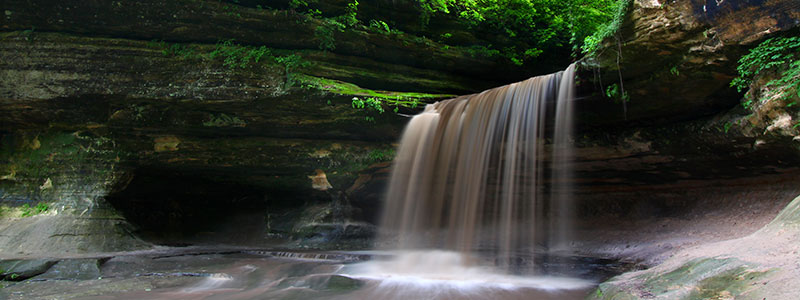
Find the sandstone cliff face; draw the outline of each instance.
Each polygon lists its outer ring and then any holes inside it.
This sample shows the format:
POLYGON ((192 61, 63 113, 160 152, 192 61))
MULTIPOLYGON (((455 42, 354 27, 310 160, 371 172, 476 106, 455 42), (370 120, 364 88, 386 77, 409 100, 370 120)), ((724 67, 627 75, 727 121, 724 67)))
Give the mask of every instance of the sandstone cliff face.
MULTIPOLYGON (((797 195, 798 133, 792 127, 800 116, 796 110, 780 102, 758 97, 771 88, 765 84, 778 74, 768 74, 755 79, 747 95, 758 102, 745 109, 740 103, 747 101, 727 84, 737 75, 736 67, 741 56, 767 38, 796 35, 800 21, 800 5, 794 1, 634 1, 616 37, 606 42, 603 52, 586 64, 596 71, 583 73, 589 83, 582 87, 584 94, 601 93, 611 84, 623 85, 630 99, 625 108, 618 103, 612 113, 593 103, 597 99, 589 97, 584 105, 590 112, 583 120, 597 120, 584 126, 590 133, 594 124, 620 124, 635 133, 629 136, 627 149, 650 149, 628 157, 627 162, 642 161, 638 167, 617 163, 608 174, 637 174, 618 181, 639 184, 641 192, 633 196, 623 194, 631 187, 621 184, 614 188, 617 192, 595 197, 595 204, 605 202, 630 205, 625 216, 634 218, 644 202, 651 216, 662 215, 639 223, 638 228, 624 234, 641 235, 622 246, 611 246, 610 251, 644 262, 646 270, 623 274, 601 285, 591 298, 606 299, 787 298, 796 293, 797 268, 791 262, 798 260, 792 216, 796 199, 775 220, 769 221, 776 212, 797 195), (654 191, 666 183, 673 192, 654 191), (712 185, 724 186, 723 190, 707 192, 712 185), (671 199, 668 195, 679 190, 682 196, 671 199), (627 200, 605 199, 613 195, 627 200)), ((615 232, 625 225, 605 231, 608 247, 615 244, 615 232)), ((602 211, 612 205, 599 205, 602 211)))
MULTIPOLYGON (((112 2, 3 2, 0 85, 2 153, 0 157, 0 197, 5 210, 0 248, 4 253, 114 251, 147 247, 132 234, 165 229, 179 236, 196 224, 221 222, 233 215, 246 214, 253 238, 262 241, 296 232, 313 237, 313 231, 369 237, 371 225, 338 233, 337 221, 355 224, 365 215, 350 207, 348 189, 368 166, 391 160, 395 141, 407 117, 353 109, 351 98, 379 96, 429 101, 446 96, 407 91, 440 92, 473 91, 496 84, 488 80, 499 63, 454 49, 447 50, 431 41, 408 35, 391 36, 362 30, 335 31, 336 49, 320 50, 314 31, 320 21, 288 10, 269 10, 215 1, 139 2, 127 4, 112 2), (269 48, 262 61, 233 66, 211 53, 233 38, 235 50, 269 48), (22 205, 32 206, 47 202, 49 215, 19 218, 22 205), (321 189, 313 179, 322 172, 331 188, 321 189), (293 66, 278 59, 300 57, 293 66)), ((375 210, 372 200, 359 202, 368 210, 375 210)), ((155 236, 162 241, 172 236, 155 236)))
MULTIPOLYGON (((622 85, 630 98, 625 110, 618 99, 616 105, 607 105, 608 101, 597 101, 604 104, 587 104, 588 111, 595 111, 595 115, 588 114, 582 119, 600 123, 626 121, 647 124, 662 124, 670 121, 689 120, 702 116, 708 116, 733 107, 739 103, 740 96, 728 84, 736 75, 737 61, 746 51, 768 37, 796 32, 800 15, 800 5, 795 1, 654 1, 635 0, 631 5, 616 35, 605 41, 597 56, 586 60, 586 72, 581 76, 587 80, 583 87, 588 92, 594 90, 601 94, 611 85, 622 85)), ((621 92, 613 97, 620 98, 621 92)))
MULTIPOLYGON (((285 9, 259 9, 247 2, 193 1, 140 1, 128 4, 92 1, 7 1, 2 4, 0 56, 0 139, 0 199, 7 208, 0 239, 1 252, 68 250, 74 252, 127 250, 149 246, 138 239, 144 231, 157 242, 176 240, 190 228, 236 216, 246 221, 231 227, 248 228, 253 234, 232 241, 258 243, 289 234, 324 242, 342 235, 362 239, 370 236, 380 198, 396 140, 407 118, 397 114, 353 110, 350 99, 378 94, 434 101, 449 94, 473 92, 513 81, 528 71, 409 35, 386 35, 364 30, 334 31, 335 49, 320 50, 319 21, 285 9), (220 42, 232 39, 241 46, 268 46, 274 58, 296 55, 311 64, 291 68, 273 59, 231 68, 223 58, 208 58, 220 42), (18 218, 20 205, 50 202, 49 216, 18 218)), ((616 40, 608 40, 595 60, 585 62, 579 107, 581 134, 576 139, 580 211, 590 217, 639 218, 647 222, 650 214, 678 215, 690 211, 711 185, 732 183, 746 187, 737 180, 758 175, 785 181, 800 161, 791 138, 763 140, 762 133, 744 134, 744 129, 725 132, 725 125, 741 97, 728 87, 739 56, 763 38, 797 30, 797 5, 792 1, 705 2, 693 1, 634 1, 616 40), (626 107, 600 96, 612 84, 621 82, 631 98, 626 107), (693 198, 682 194, 702 190, 693 198)), ((365 13, 377 14, 394 6, 365 5, 365 13)), ((340 6, 340 1, 322 1, 320 5, 340 6)), ((211 227, 217 236, 230 233, 211 227)), ((415 110, 402 108, 400 114, 413 114, 415 110)), ((760 213, 773 208, 755 205, 760 213)))
MULTIPOLYGON (((620 164, 598 164, 593 168, 608 168, 606 174, 613 174, 623 180, 621 184, 634 183, 640 184, 674 182, 691 179, 738 178, 793 169, 798 157, 796 133, 784 124, 796 124, 797 115, 783 111, 773 104, 756 105, 754 111, 741 108, 742 96, 728 85, 738 74, 736 69, 741 56, 767 38, 795 34, 800 26, 800 5, 794 1, 722 1, 632 1, 617 33, 606 41, 595 56, 583 59, 578 114, 583 137, 576 142, 589 153, 594 149, 623 149, 630 163, 620 164), (609 97, 605 95, 610 87, 617 90, 609 97), (779 121, 785 126, 769 126, 779 121), (627 101, 623 104, 621 100, 623 92, 627 101), (651 175, 641 177, 642 171, 651 175)), ((768 79, 760 79, 755 82, 752 90, 758 90, 768 79)))

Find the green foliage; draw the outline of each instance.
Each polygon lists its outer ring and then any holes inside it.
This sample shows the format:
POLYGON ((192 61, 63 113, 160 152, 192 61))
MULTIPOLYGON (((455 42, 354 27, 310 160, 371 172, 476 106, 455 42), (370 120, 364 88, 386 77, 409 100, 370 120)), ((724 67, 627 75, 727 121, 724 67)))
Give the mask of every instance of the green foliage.
POLYGON ((315 28, 314 37, 318 40, 319 44, 319 49, 327 51, 332 51, 336 49, 334 32, 344 32, 346 26, 338 21, 334 19, 324 19, 321 25, 320 25, 315 28))
MULTIPOLYGON (((545 50, 570 46, 574 50, 580 49, 586 37, 591 35, 610 21, 613 13, 618 8, 617 0, 417 0, 421 10, 423 23, 427 23, 432 14, 455 14, 470 27, 484 27, 502 33, 509 42, 505 45, 498 47, 486 46, 503 51, 502 55, 516 64, 521 64, 530 59, 538 57, 545 50)), ((619 2, 629 2, 629 0, 623 0, 619 2)))
POLYGON ((582 53, 589 55, 593 55, 604 40, 613 36, 617 33, 632 2, 632 0, 617 0, 612 6, 608 6, 613 9, 610 11, 615 11, 609 21, 602 24, 596 25, 596 30, 590 35, 584 36, 583 45, 580 46, 582 53))
POLYGON ((43 202, 39 202, 35 207, 30 207, 27 203, 22 206, 21 209, 22 212, 21 217, 27 217, 36 215, 41 214, 49 210, 49 205, 43 202))
POLYGON ((171 57, 180 57, 185 59, 198 58, 201 56, 196 52, 196 50, 188 45, 176 43, 171 44, 166 42, 162 40, 153 40, 148 43, 149 47, 162 50, 160 51, 164 56, 171 57))
MULTIPOLYGON (((370 97, 362 99, 358 97, 352 97, 352 107, 358 109, 364 109, 368 111, 374 111, 381 115, 384 111, 381 100, 377 99, 379 98, 370 97)), ((365 120, 370 122, 374 122, 375 120, 373 116, 365 116, 365 120)))
POLYGON ((314 35, 315 39, 319 41, 319 49, 327 51, 333 51, 336 47, 335 32, 344 32, 346 28, 352 28, 359 24, 357 17, 358 6, 359 4, 357 0, 353 0, 353 2, 348 3, 344 14, 333 18, 321 19, 322 23, 315 28, 314 35))
POLYGON ((623 91, 619 84, 614 83, 606 87, 605 94, 605 96, 619 102, 620 101, 624 103, 630 101, 630 99, 629 95, 627 91, 623 91))
POLYGON ((679 76, 680 74, 679 70, 678 70, 677 66, 673 66, 670 70, 670 74, 671 74, 675 76, 679 76))
POLYGON ((373 97, 364 98, 363 100, 358 97, 352 97, 352 107, 359 109, 370 109, 378 112, 379 113, 383 113, 384 111, 383 107, 381 106, 382 102, 378 99, 373 97))
POLYGON ((501 54, 499 50, 489 48, 489 47, 478 45, 473 45, 466 49, 466 50, 471 56, 476 57, 493 57, 500 56, 501 54))
POLYGON ((219 115, 211 115, 211 118, 207 121, 203 122, 203 126, 210 127, 242 127, 246 126, 246 122, 237 117, 233 116, 233 117, 227 115, 223 113, 219 115))
POLYGON ((379 162, 384 161, 390 161, 394 158, 396 154, 396 150, 393 148, 388 148, 386 149, 378 149, 370 151, 367 155, 370 160, 373 161, 379 162))
POLYGON ((726 122, 723 126, 724 132, 727 133, 728 133, 730 129, 731 129, 734 124, 733 122, 726 122))
POLYGON ((286 78, 285 83, 285 88, 287 89, 291 87, 296 81, 296 72, 295 72, 298 68, 307 67, 311 64, 307 61, 303 60, 301 56, 294 54, 284 56, 275 57, 275 61, 284 66, 284 70, 286 78))
POLYGON ((309 4, 312 4, 317 2, 317 0, 290 0, 289 3, 289 7, 295 10, 299 10, 308 7, 309 4))
POLYGON ((33 26, 29 29, 23 30, 21 33, 24 37, 26 41, 31 42, 35 39, 34 38, 33 36, 35 32, 35 26, 33 26))
POLYGON ((396 29, 392 29, 386 22, 380 20, 376 20, 372 19, 374 20, 370 20, 368 28, 375 32, 380 33, 385 35, 389 35, 393 34, 398 35, 404 33, 401 31, 396 29))
POLYGON ((235 44, 233 40, 228 40, 216 44, 216 48, 208 56, 210 59, 223 58, 223 65, 230 69, 245 68, 251 64, 260 62, 263 57, 270 57, 271 53, 270 49, 264 46, 258 47, 246 46, 235 44))
POLYGON ((238 6, 232 5, 224 5, 222 8, 226 15, 233 17, 241 18, 242 17, 240 13, 238 11, 238 6))
POLYGON ((359 87, 353 84, 336 80, 297 74, 297 80, 303 83, 303 87, 321 90, 336 94, 363 97, 374 98, 389 106, 416 108, 423 100, 427 99, 428 101, 455 97, 455 95, 447 94, 433 94, 409 92, 392 92, 373 90, 359 87))
POLYGON ((359 4, 357 0, 353 0, 353 2, 347 4, 347 6, 343 15, 336 17, 337 21, 343 24, 347 27, 353 27, 359 23, 357 16, 358 6, 359 4))
MULTIPOLYGON (((787 102, 787 108, 795 105, 796 101, 792 101, 793 98, 800 98, 800 36, 769 38, 751 50, 739 60, 738 72, 739 76, 729 84, 741 92, 749 86, 755 78, 767 74, 774 74, 776 79, 767 82, 765 86, 771 91, 761 99, 766 99, 774 95, 779 99, 787 102)), ((747 108, 751 108, 755 100, 747 96, 743 105, 747 108)))

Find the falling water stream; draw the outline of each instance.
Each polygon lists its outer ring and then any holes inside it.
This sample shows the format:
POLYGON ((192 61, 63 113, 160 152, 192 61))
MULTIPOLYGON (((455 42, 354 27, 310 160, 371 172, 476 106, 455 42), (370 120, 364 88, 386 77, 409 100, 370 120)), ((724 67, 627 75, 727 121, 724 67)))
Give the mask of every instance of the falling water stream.
POLYGON ((355 268, 354 274, 402 285, 404 290, 434 286, 453 290, 468 289, 524 288, 544 290, 564 290, 585 288, 589 282, 571 278, 550 276, 537 264, 547 264, 551 254, 568 255, 571 227, 570 161, 572 154, 570 143, 573 126, 574 64, 564 71, 488 90, 481 93, 447 100, 428 105, 424 111, 412 119, 403 134, 395 162, 383 216, 381 240, 391 248, 398 249, 391 260, 366 263, 361 269, 355 268))
POLYGON ((538 241, 554 247, 563 247, 568 242, 570 229, 568 178, 571 174, 567 163, 571 156, 569 139, 572 129, 572 108, 574 65, 565 71, 538 77, 468 96, 443 101, 427 106, 424 112, 414 117, 405 130, 395 163, 383 217, 384 240, 397 239, 396 249, 444 249, 468 254, 485 249, 492 250, 504 265, 510 263, 515 253, 533 251, 538 241), (544 166, 545 158, 550 158, 552 166, 544 166), (546 140, 553 140, 552 147, 545 147, 546 140), (555 182, 546 191, 546 181, 555 182), (536 234, 546 234, 538 240, 536 234), (552 174, 544 174, 549 167, 552 174))

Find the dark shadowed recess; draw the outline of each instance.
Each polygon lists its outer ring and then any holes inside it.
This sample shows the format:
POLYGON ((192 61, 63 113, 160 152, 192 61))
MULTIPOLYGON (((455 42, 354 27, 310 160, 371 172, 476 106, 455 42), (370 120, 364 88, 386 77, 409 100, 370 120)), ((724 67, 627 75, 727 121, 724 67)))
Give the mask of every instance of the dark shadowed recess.
POLYGON ((210 179, 208 174, 153 168, 136 169, 125 188, 107 197, 108 202, 121 213, 130 222, 137 227, 136 234, 146 241, 162 245, 179 246, 209 244, 233 244, 259 246, 270 242, 266 224, 269 211, 286 209, 303 205, 303 201, 296 201, 295 195, 285 191, 274 191, 226 180, 221 176, 222 180, 210 179))

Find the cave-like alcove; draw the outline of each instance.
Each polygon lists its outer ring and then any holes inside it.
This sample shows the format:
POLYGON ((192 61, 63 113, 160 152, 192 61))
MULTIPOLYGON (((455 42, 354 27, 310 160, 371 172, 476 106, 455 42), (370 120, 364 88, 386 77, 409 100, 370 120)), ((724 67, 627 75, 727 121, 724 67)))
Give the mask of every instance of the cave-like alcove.
POLYGON ((230 181, 209 179, 208 174, 189 173, 158 169, 137 169, 125 187, 107 197, 107 201, 138 229, 134 232, 142 239, 156 244, 176 246, 203 244, 250 244, 264 242, 265 218, 268 206, 264 191, 256 187, 241 184, 230 181))

